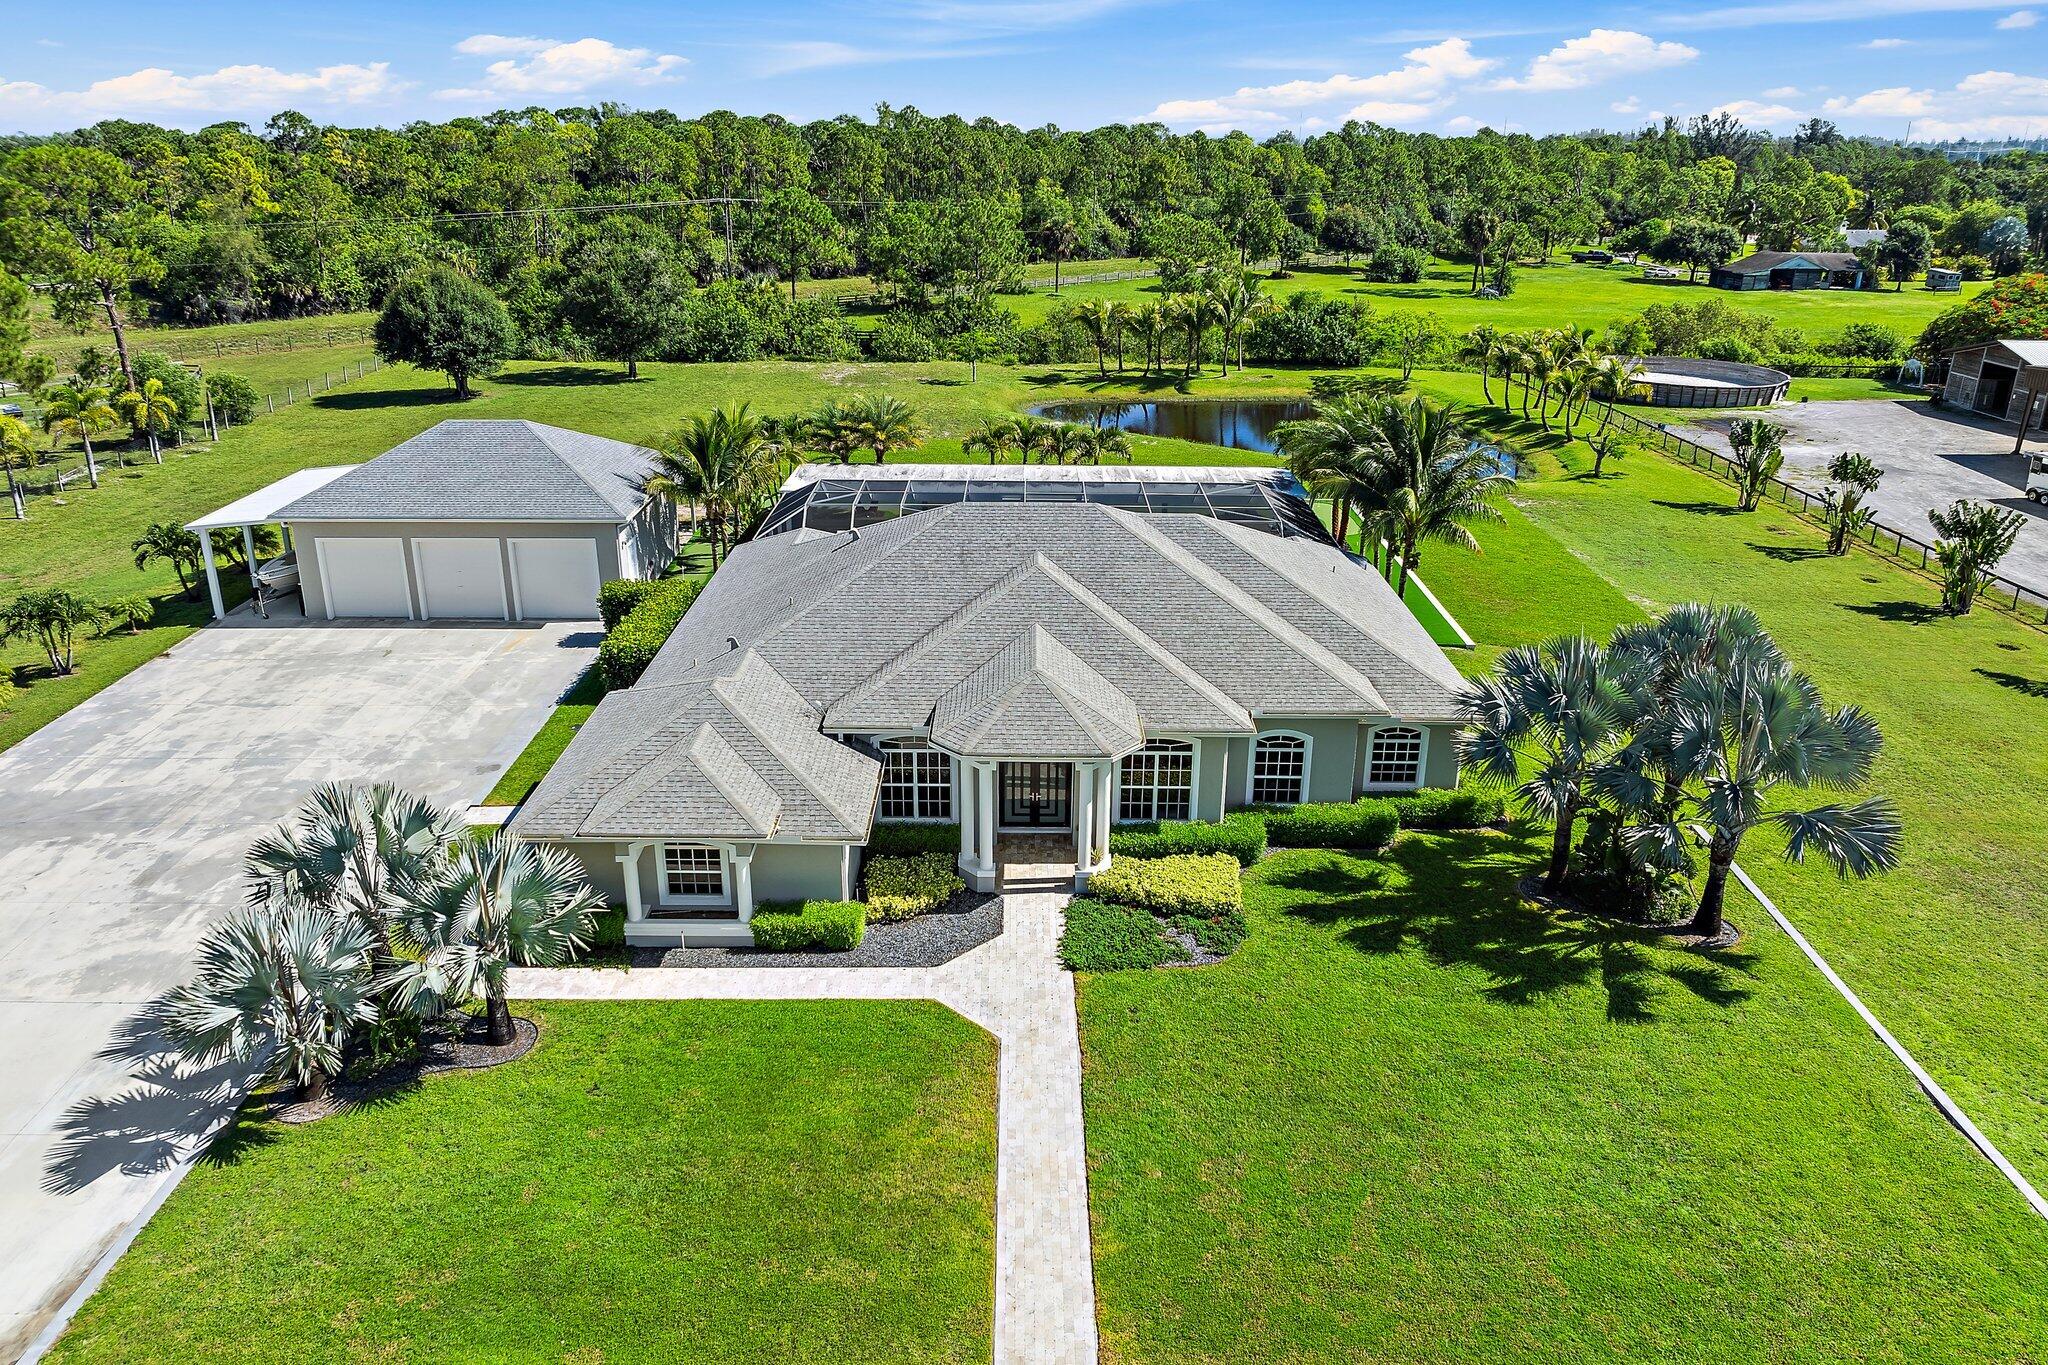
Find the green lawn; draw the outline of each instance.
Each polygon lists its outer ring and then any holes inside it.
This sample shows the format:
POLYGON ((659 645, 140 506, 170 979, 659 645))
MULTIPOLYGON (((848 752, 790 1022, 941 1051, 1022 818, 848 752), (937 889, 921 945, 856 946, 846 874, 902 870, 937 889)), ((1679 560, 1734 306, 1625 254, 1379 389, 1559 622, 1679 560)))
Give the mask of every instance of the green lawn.
POLYGON ((912 1002, 609 1002, 516 1006, 542 1023, 540 1044, 525 1060, 489 1071, 436 1076, 386 1102, 298 1129, 242 1122, 181 1185, 83 1309, 50 1358, 57 1361, 515 1360, 528 1361, 987 1360, 992 1336, 995 1044, 986 1034, 939 1006, 912 1002))
POLYGON ((1712 958, 1667 949, 1631 931, 1558 922, 1513 895, 1513 880, 1540 855, 1540 835, 1408 835, 1378 859, 1302 850, 1273 856, 1248 877, 1249 942, 1213 968, 1084 976, 1079 982, 1098 1295, 1105 1361, 2023 1360, 2037 1358, 2048 1320, 2048 1229, 1942 1119, 1785 938, 1767 930, 1712 958))

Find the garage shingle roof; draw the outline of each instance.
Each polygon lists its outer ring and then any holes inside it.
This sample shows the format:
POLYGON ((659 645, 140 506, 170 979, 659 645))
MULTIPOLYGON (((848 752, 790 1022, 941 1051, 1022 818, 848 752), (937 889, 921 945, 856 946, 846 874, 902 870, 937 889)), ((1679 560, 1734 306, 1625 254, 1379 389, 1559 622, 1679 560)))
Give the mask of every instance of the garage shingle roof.
POLYGON ((624 442, 522 420, 457 420, 442 422, 279 510, 283 521, 371 520, 474 521, 620 521, 630 519, 646 501, 640 483, 653 464, 653 452, 624 442))

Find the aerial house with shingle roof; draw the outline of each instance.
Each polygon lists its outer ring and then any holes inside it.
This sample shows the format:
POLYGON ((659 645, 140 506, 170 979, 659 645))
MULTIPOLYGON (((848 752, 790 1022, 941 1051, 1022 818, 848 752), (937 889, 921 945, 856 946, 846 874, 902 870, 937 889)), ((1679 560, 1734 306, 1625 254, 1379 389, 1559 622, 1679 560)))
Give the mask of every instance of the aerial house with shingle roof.
POLYGON ((718 922, 741 931, 758 903, 795 897, 850 898, 876 821, 958 823, 958 865, 976 888, 995 887, 999 837, 1050 832, 1070 842, 1077 884, 1107 865, 1109 830, 1119 821, 1216 818, 1246 804, 1286 804, 1455 784, 1460 673, 1385 581, 1331 541, 1292 475, 1276 469, 1133 469, 922 465, 800 468, 756 536, 729 556, 635 687, 609 694, 509 825, 519 836, 565 844, 627 913, 629 942, 674 945, 718 922))

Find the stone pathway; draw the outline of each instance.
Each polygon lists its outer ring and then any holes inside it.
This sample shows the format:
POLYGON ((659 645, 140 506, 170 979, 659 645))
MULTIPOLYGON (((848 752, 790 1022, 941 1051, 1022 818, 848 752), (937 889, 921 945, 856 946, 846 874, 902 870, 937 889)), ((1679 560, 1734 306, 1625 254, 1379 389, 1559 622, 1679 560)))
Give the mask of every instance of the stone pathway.
POLYGON ((663 999, 931 999, 947 1006, 995 1035, 1000 1045, 994 1358, 999 1365, 1083 1365, 1097 1358, 1077 1014, 1071 977, 1058 967, 1056 949, 1066 895, 1050 892, 1006 895, 1002 935, 936 968, 759 968, 514 970, 510 983, 513 998, 568 1000, 663 999))

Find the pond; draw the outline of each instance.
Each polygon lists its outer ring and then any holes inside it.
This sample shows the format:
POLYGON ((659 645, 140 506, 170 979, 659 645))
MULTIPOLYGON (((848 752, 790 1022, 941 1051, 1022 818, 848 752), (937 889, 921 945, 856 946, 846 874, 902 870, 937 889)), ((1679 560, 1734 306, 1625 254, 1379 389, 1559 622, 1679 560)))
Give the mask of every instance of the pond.
POLYGON ((1312 406, 1305 400, 1174 400, 1125 402, 1071 402, 1035 405, 1028 410, 1035 416, 1105 428, 1115 427, 1132 434, 1172 438, 1236 449, 1272 454, 1276 448, 1273 434, 1279 423, 1308 417, 1312 406))

